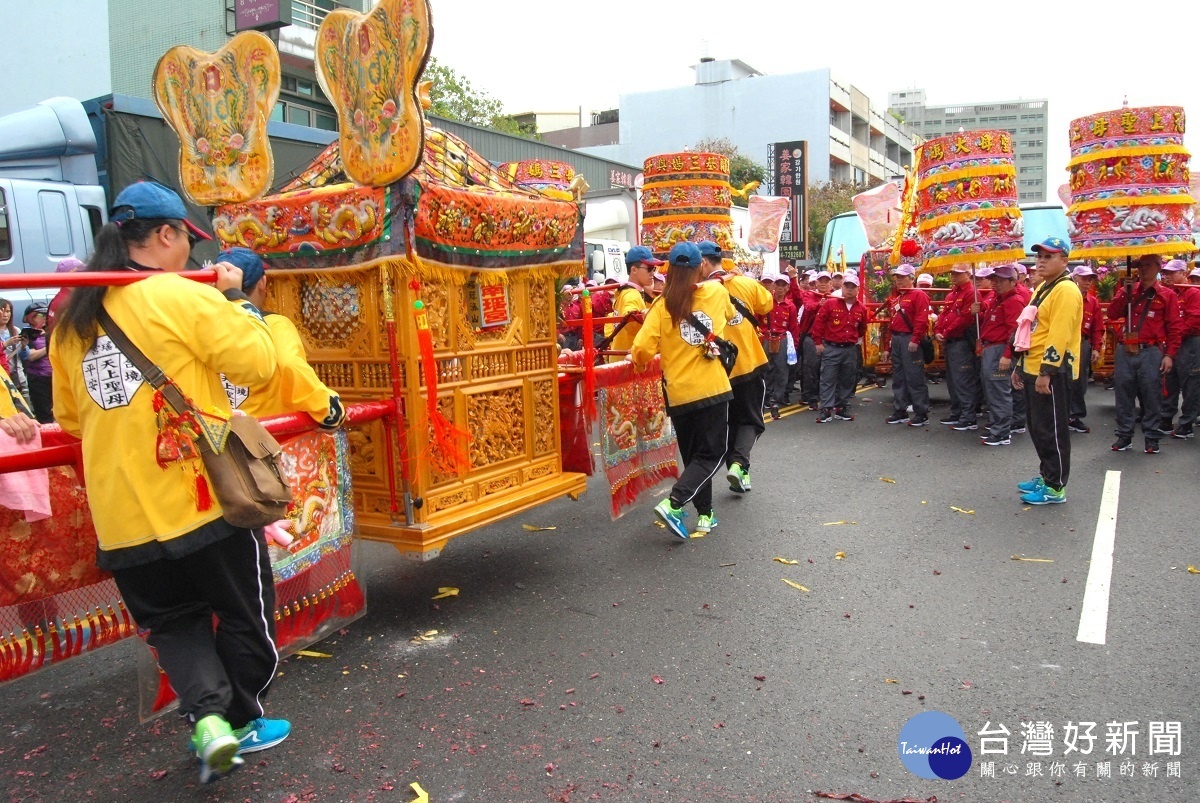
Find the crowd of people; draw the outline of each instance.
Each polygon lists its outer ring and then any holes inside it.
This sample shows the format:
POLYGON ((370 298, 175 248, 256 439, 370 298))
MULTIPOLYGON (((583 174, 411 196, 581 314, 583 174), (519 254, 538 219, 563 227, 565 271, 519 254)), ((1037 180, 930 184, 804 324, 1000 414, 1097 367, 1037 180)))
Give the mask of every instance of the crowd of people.
MULTIPOLYGON (((1052 236, 1035 246, 1036 264, 952 265, 949 288, 936 304, 929 295, 934 278, 904 263, 890 270, 891 289, 874 316, 888 325, 893 408, 884 423, 922 428, 930 423, 927 366, 940 343, 951 407, 939 423, 959 432, 976 432, 985 447, 1010 447, 1015 436, 1028 433, 1039 456, 1039 476, 1018 486, 1023 502, 1054 505, 1065 501, 1072 433, 1088 433, 1086 395, 1093 368, 1101 358, 1106 330, 1119 332, 1113 383, 1117 404, 1115 452, 1131 449, 1135 425, 1141 424, 1145 454, 1158 454, 1162 438, 1192 439, 1200 407, 1200 269, 1155 255, 1139 256, 1131 264, 1137 278, 1121 285, 1107 305, 1096 296, 1097 273, 1088 265, 1069 267, 1070 242, 1052 236)), ((654 512, 677 537, 687 538, 685 505, 695 506, 699 533, 717 526, 710 483, 722 465, 733 492, 750 491, 750 453, 768 414, 777 418, 796 392, 820 424, 854 420, 853 397, 862 373, 862 343, 871 319, 856 271, 800 271, 786 259, 780 273, 766 272, 757 280, 728 269, 715 243, 677 244, 668 255, 663 292, 654 287, 663 263, 639 245, 627 255, 630 280, 596 288, 593 314, 621 317, 622 323, 597 342, 642 366, 661 353, 667 411, 676 429, 684 467, 680 479, 654 512), (726 339, 737 345, 737 360, 723 372, 715 345, 726 339)), ((578 308, 567 306, 563 317, 577 320, 578 308)))

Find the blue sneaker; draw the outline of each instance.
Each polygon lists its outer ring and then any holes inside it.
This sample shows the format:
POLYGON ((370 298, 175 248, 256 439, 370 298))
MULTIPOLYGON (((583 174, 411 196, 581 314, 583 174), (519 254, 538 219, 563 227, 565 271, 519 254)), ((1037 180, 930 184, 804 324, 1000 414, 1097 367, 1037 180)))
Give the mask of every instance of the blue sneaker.
POLYGON ((698 533, 709 533, 716 528, 719 522, 714 510, 709 515, 702 514, 698 516, 696 529, 698 533))
POLYGON ((662 500, 654 509, 655 514, 666 526, 671 533, 682 540, 687 540, 690 534, 684 521, 687 515, 685 511, 674 506, 669 497, 662 500))
POLYGON ((1045 487, 1044 479, 1040 476, 1039 476, 1024 482, 1018 483, 1017 486, 1018 490, 1024 493, 1033 493, 1045 487))
POLYGON ((1024 494, 1020 497, 1022 502, 1032 505, 1039 505, 1060 504, 1066 502, 1065 488, 1056 491, 1048 486, 1044 485, 1042 487, 1034 491, 1024 494))
POLYGON ((258 718, 242 728, 233 731, 234 736, 238 738, 240 745, 238 752, 239 755, 265 750, 275 746, 285 740, 290 735, 290 722, 282 719, 274 719, 258 718))

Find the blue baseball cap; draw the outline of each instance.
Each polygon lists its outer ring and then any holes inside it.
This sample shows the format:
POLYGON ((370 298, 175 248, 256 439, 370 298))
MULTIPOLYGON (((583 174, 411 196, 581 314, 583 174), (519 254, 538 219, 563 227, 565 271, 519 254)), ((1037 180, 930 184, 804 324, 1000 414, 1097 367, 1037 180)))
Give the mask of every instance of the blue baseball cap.
POLYGON ((265 274, 265 267, 262 259, 253 251, 247 248, 237 247, 221 251, 218 255, 217 262, 226 262, 242 270, 242 290, 248 292, 260 281, 265 274))
POLYGON ((680 242, 673 246, 670 250, 668 257, 668 261, 671 266, 691 268, 696 268, 700 266, 702 261, 702 256, 699 248, 696 244, 689 242, 680 242))
POLYGON ((625 263, 628 267, 639 263, 655 267, 665 264, 663 260, 656 259, 649 247, 638 245, 631 248, 625 255, 625 263))
POLYGON ((1059 237, 1052 236, 1031 247, 1034 252, 1061 253, 1068 257, 1071 249, 1070 242, 1059 237))
POLYGON ((722 250, 714 241, 701 241, 698 245, 701 255, 705 257, 721 257, 723 254, 722 250))
POLYGON ((172 190, 154 181, 141 181, 130 185, 120 192, 114 202, 109 219, 118 223, 133 219, 162 220, 180 220, 195 237, 204 240, 211 240, 212 236, 200 229, 189 221, 186 208, 178 195, 172 190))

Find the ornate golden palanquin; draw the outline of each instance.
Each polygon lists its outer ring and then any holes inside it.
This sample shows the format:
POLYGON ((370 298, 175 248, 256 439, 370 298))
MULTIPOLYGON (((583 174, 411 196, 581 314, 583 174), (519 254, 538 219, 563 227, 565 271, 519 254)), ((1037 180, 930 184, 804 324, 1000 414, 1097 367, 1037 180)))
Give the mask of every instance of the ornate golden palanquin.
POLYGON ((381 421, 350 431, 353 496, 359 534, 392 543, 404 553, 424 560, 436 556, 449 538, 557 497, 584 491, 586 476, 561 471, 554 280, 583 270, 580 206, 521 189, 497 175, 461 182, 448 175, 440 160, 424 163, 415 176, 381 190, 326 182, 338 176, 336 153, 323 155, 307 189, 293 182, 294 192, 220 208, 213 225, 224 244, 254 246, 267 262, 270 294, 266 308, 294 320, 316 373, 346 401, 383 400, 393 396, 387 320, 394 318, 403 422, 394 462, 401 496, 399 514, 394 520, 388 481, 388 431, 381 421), (469 436, 466 471, 439 470, 433 454, 414 301, 425 305, 437 368, 437 404, 444 417, 469 436), (348 213, 342 226, 332 224, 338 208, 361 210, 353 227, 348 213))

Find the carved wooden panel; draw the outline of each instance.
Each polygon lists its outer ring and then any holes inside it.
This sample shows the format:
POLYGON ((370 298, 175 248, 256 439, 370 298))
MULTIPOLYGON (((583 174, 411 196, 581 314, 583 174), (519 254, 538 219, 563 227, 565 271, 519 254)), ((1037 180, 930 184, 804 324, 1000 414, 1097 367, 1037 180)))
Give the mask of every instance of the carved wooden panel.
POLYGON ((470 451, 471 465, 477 468, 524 456, 526 451, 526 416, 523 387, 515 386, 488 392, 472 394, 467 397, 467 419, 472 440, 470 451))
POLYGON ((533 452, 535 456, 543 455, 557 450, 557 436, 558 432, 557 417, 557 380, 548 379, 531 383, 534 411, 533 437, 534 435, 533 452))

